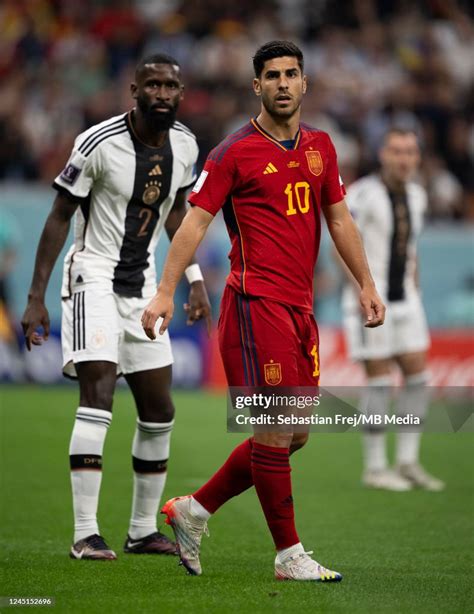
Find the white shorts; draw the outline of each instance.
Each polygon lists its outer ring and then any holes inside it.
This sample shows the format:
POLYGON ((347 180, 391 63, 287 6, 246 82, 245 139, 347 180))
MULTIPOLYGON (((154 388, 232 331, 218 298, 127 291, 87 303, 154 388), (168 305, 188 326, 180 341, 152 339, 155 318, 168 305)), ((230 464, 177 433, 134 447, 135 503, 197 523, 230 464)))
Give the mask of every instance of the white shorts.
POLYGON ((109 361, 117 364, 117 373, 126 374, 168 366, 174 362, 168 332, 152 341, 145 334, 141 325, 141 316, 150 298, 130 298, 119 296, 110 290, 93 287, 85 287, 75 291, 71 298, 62 299, 62 326, 63 374, 70 377, 77 377, 75 363, 87 361, 109 361))
POLYGON ((358 306, 346 307, 344 311, 344 325, 346 341, 351 359, 356 360, 369 360, 384 359, 403 354, 419 352, 427 350, 430 344, 429 333, 423 306, 418 295, 414 294, 403 301, 387 303, 386 317, 383 325, 373 329, 364 327, 364 320, 358 306))

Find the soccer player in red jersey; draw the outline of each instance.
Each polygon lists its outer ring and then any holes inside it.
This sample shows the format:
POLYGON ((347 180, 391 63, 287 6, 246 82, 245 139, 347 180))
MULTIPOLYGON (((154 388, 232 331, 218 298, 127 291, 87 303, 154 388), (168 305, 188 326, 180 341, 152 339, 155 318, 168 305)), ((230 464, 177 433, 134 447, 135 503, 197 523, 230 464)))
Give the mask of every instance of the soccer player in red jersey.
MULTIPOLYGON (((360 302, 368 328, 383 324, 385 308, 377 292, 369 270, 360 238, 344 200, 344 189, 338 170, 335 150, 328 134, 300 122, 300 105, 307 86, 303 70, 303 54, 296 45, 286 41, 273 41, 261 46, 253 59, 255 71, 254 91, 261 100, 260 115, 212 150, 189 199, 192 206, 172 242, 158 290, 143 314, 142 324, 148 336, 154 338, 157 319, 161 316, 160 335, 166 330, 173 313, 173 296, 178 282, 214 216, 222 207, 232 245, 230 254, 231 270, 223 296, 219 324, 219 343, 229 386, 316 386, 319 380, 318 334, 313 314, 313 272, 318 253, 321 230, 321 211, 325 216, 330 233, 342 258, 360 285, 360 302)), ((305 552, 295 528, 290 472, 289 454, 306 444, 307 433, 255 432, 254 436, 240 444, 213 477, 191 496, 174 498, 165 504, 163 510, 174 529, 182 562, 191 574, 201 575, 199 555, 200 543, 208 518, 227 500, 254 486, 276 547, 275 574, 278 579, 339 581, 342 574, 324 568, 305 552)))

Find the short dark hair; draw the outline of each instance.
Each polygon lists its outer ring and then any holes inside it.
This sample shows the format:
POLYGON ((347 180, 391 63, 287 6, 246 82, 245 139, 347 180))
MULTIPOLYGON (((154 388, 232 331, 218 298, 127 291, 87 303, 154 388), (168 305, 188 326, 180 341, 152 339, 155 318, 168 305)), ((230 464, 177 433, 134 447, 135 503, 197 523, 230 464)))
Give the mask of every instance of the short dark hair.
POLYGON ((296 57, 301 71, 303 72, 304 63, 302 51, 291 41, 279 40, 275 40, 266 43, 258 49, 253 58, 253 64, 256 77, 259 78, 261 74, 266 61, 272 59, 287 56, 292 57, 296 57))
POLYGON ((408 127, 398 126, 390 126, 386 131, 383 136, 383 144, 385 144, 391 136, 395 135, 398 136, 406 136, 411 135, 415 136, 416 139, 419 143, 420 139, 419 135, 416 130, 416 129, 408 127))
POLYGON ((179 63, 176 59, 169 55, 164 53, 156 53, 147 56, 141 59, 138 63, 135 70, 135 76, 137 76, 146 65, 151 64, 167 64, 180 67, 179 63))

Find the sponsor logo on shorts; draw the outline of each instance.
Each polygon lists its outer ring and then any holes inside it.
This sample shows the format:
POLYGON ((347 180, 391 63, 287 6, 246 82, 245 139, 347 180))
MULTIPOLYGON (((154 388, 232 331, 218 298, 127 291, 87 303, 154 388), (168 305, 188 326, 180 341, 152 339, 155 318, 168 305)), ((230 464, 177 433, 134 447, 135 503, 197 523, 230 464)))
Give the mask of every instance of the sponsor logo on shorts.
POLYGON ((282 374, 281 363, 274 363, 272 360, 270 363, 264 364, 264 372, 265 382, 270 385, 277 385, 281 382, 282 378, 282 374))
POLYGON ((99 349, 103 348, 106 344, 107 338, 104 329, 100 328, 94 332, 94 333, 91 338, 91 346, 95 349, 99 349))

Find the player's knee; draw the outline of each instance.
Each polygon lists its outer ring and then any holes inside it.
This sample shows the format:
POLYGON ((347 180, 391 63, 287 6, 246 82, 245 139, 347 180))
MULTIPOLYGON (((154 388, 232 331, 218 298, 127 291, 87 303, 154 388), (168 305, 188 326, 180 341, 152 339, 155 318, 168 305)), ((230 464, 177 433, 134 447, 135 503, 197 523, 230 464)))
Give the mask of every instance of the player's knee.
POLYGON ((156 411, 156 418, 158 422, 170 422, 174 419, 175 413, 175 408, 173 402, 169 396, 168 399, 164 400, 157 406, 156 411))
POLYGON ((80 405, 83 407, 87 407, 105 410, 112 411, 113 399, 113 391, 99 387, 90 387, 80 392, 80 405))
POLYGON ((85 362, 77 364, 76 369, 79 377, 80 401, 81 406, 110 411, 112 411, 113 400, 116 382, 116 368, 114 364, 110 363, 85 362))
POLYGON ((303 447, 307 442, 309 438, 309 433, 294 433, 292 441, 290 447, 290 454, 292 454, 303 447))
POLYGON ((148 402, 137 408, 140 419, 147 422, 170 422, 174 419, 175 413, 175 408, 172 400, 169 394, 157 396, 152 402, 148 402))

